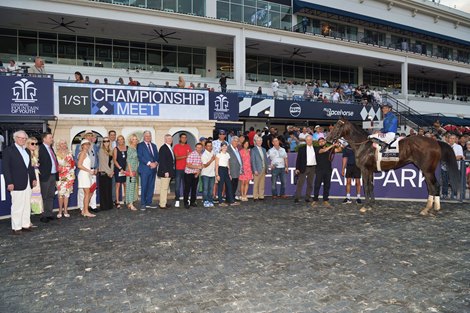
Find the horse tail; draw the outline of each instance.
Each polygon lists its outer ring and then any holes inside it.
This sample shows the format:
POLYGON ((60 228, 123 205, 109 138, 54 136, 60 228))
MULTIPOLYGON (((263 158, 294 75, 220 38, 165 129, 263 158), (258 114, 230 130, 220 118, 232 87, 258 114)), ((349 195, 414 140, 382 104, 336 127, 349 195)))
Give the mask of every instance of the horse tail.
POLYGON ((460 172, 458 168, 458 163, 454 151, 450 145, 442 141, 438 141, 441 149, 441 162, 447 164, 447 169, 449 176, 449 182, 453 190, 457 191, 460 187, 460 172))

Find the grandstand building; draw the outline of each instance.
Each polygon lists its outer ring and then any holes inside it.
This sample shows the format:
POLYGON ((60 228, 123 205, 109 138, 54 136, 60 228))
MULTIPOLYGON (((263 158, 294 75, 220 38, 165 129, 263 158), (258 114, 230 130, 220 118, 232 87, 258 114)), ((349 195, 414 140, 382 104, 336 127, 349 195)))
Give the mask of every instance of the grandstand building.
MULTIPOLYGON (((426 0, 271 0, 96 0, 2 0, 0 4, 2 15, 0 22, 0 59, 5 65, 10 58, 30 66, 37 55, 45 60, 46 73, 54 75, 54 81, 74 82, 74 72, 79 71, 93 80, 107 78, 112 85, 121 77, 127 83, 130 76, 144 85, 164 86, 167 81, 173 87, 181 74, 188 83, 207 85, 220 92, 219 79, 222 72, 228 76, 228 90, 248 97, 261 87, 266 98, 272 97, 271 82, 276 78, 280 84, 280 97, 285 97, 285 82, 294 82, 294 96, 302 97, 306 83, 318 81, 322 84, 326 81, 330 87, 323 87, 323 94, 329 94, 333 86, 345 84, 353 86, 366 85, 386 93, 405 107, 423 114, 440 114, 470 119, 470 14, 426 0)), ((102 132, 111 127, 145 127, 151 119, 133 121, 123 120, 119 122, 60 113, 57 94, 55 100, 55 114, 62 122, 57 129, 71 139, 81 130, 90 126, 103 127, 102 132)), ((216 122, 185 119, 180 122, 182 126, 187 127, 196 139, 200 135, 208 136, 216 122)), ((174 124, 169 116, 155 130, 158 141, 174 124)), ((273 113, 267 112, 267 117, 276 118, 273 113)))

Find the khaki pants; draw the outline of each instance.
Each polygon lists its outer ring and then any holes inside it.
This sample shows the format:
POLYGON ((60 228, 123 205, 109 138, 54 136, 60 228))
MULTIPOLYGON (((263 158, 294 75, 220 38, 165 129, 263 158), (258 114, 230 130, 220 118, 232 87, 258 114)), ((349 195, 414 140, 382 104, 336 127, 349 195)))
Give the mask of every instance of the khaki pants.
POLYGON ((28 182, 27 186, 25 190, 17 191, 10 191, 11 199, 11 225, 13 230, 20 230, 23 228, 29 228, 31 225, 30 214, 31 216, 31 199, 32 191, 28 177, 28 182))
POLYGON ((163 177, 164 178, 160 178, 160 195, 159 206, 163 208, 166 207, 167 203, 167 200, 169 189, 171 178, 167 178, 163 177))
POLYGON ((299 199, 301 197, 301 193, 306 179, 307 181, 307 185, 305 198, 308 199, 310 198, 312 193, 313 187, 313 181, 315 176, 315 172, 316 166, 307 166, 305 172, 303 173, 299 173, 296 190, 295 199, 299 199))
POLYGON ((265 189, 265 177, 266 175, 265 170, 258 174, 260 175, 255 175, 253 174, 254 185, 253 190, 253 199, 264 199, 265 189))

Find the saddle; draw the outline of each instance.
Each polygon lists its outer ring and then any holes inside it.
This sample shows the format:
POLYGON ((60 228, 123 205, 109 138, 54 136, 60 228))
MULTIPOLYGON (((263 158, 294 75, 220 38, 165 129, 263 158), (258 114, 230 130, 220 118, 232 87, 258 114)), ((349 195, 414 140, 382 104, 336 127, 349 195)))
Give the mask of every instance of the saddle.
POLYGON ((375 156, 377 164, 377 170, 381 172, 381 165, 380 165, 382 161, 395 161, 393 162, 399 161, 399 144, 398 144, 401 137, 400 137, 396 139, 395 139, 389 143, 383 142, 385 141, 377 140, 380 142, 377 142, 374 139, 373 146, 376 150, 375 151, 375 156))

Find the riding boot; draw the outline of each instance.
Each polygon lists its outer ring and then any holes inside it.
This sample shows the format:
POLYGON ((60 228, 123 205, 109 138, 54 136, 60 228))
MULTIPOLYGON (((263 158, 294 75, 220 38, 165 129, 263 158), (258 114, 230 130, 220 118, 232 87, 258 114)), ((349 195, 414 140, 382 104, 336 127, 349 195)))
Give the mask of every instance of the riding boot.
POLYGON ((388 144, 385 142, 381 141, 377 144, 379 144, 381 148, 380 153, 384 153, 387 149, 389 145, 390 144, 388 144))

